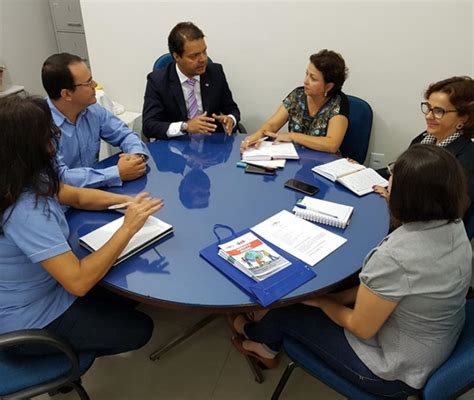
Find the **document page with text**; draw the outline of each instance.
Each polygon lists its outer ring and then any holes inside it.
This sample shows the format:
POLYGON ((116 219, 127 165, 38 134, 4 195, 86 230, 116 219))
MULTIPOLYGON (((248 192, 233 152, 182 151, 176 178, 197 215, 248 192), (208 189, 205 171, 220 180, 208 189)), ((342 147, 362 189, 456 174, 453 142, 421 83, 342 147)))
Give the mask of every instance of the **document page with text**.
POLYGON ((346 239, 303 219, 297 217, 288 211, 283 210, 252 228, 252 230, 266 240, 281 248, 283 250, 298 258, 309 265, 313 266, 318 262, 334 251, 347 241, 346 239))

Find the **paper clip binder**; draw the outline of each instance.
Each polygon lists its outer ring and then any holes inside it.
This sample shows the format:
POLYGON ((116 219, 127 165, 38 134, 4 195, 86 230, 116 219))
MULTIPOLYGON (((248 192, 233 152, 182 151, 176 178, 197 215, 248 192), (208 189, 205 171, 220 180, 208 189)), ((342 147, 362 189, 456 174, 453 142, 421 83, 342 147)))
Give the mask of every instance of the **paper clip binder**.
POLYGON ((213 229, 218 241, 200 251, 200 256, 207 261, 246 292, 255 298, 256 302, 265 307, 278 300, 303 284, 316 277, 316 273, 308 266, 300 260, 276 246, 262 238, 254 232, 253 233, 278 253, 291 262, 291 265, 258 283, 247 276, 224 259, 218 255, 219 245, 224 242, 240 236, 250 231, 250 229, 235 233, 231 227, 224 225, 216 224, 213 229), (216 231, 219 228, 228 229, 232 234, 224 239, 220 238, 216 231))

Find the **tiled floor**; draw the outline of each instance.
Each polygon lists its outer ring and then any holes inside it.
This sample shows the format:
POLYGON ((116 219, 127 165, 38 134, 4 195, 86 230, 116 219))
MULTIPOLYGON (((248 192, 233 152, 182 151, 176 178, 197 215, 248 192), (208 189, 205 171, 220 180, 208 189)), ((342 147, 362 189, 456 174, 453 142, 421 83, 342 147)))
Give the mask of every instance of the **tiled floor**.
MULTIPOLYGON (((232 346, 230 342, 231 333, 224 318, 220 317, 191 338, 174 349, 155 362, 149 360, 148 355, 182 329, 191 325, 205 315, 198 313, 186 313, 147 307, 141 308, 155 319, 155 332, 150 342, 143 348, 137 351, 117 356, 97 359, 92 367, 83 377, 83 384, 93 400, 144 400, 149 399, 172 400, 254 400, 269 399, 288 361, 286 357, 282 358, 278 369, 264 372, 265 381, 259 384, 254 381, 245 360, 232 346)), ((337 400, 345 398, 297 368, 293 373, 282 395, 280 400, 295 400, 312 399, 337 400)), ((74 392, 54 396, 54 400, 75 400, 79 397, 74 392)), ((466 399, 474 397, 474 391, 462 396, 466 399)), ((37 400, 47 400, 50 396, 42 395, 37 400)))

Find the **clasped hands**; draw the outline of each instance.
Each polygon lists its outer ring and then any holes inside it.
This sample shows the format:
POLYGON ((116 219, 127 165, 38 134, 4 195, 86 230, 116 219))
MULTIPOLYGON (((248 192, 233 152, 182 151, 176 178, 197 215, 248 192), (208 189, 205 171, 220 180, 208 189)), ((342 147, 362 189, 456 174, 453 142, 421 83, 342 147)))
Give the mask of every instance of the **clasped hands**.
POLYGON ((119 156, 119 160, 117 164, 118 169, 120 178, 123 181, 128 181, 136 179, 144 175, 146 171, 146 156, 139 154, 121 153, 119 156))
POLYGON ((207 112, 203 112, 203 113, 186 122, 188 126, 187 131, 191 134, 205 134, 209 135, 215 132, 217 125, 213 122, 217 121, 221 123, 224 128, 224 130, 227 135, 231 135, 234 127, 234 122, 233 118, 227 115, 220 115, 213 113, 211 118, 207 116, 207 112))

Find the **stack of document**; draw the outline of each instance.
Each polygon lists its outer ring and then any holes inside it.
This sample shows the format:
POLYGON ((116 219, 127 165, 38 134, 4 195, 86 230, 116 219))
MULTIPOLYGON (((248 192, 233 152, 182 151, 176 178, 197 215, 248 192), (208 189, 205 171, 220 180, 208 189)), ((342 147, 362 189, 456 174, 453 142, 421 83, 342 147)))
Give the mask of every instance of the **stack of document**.
POLYGON ((354 209, 353 207, 306 196, 298 201, 293 209, 293 211, 296 216, 307 220, 341 228, 345 228, 349 222, 354 209))
POLYGON ((387 187, 389 182, 381 176, 374 170, 363 165, 351 162, 344 158, 334 161, 314 167, 312 170, 322 176, 334 182, 337 181, 359 196, 361 196, 373 192, 373 186, 376 185, 387 187))
MULTIPOLYGON (((153 216, 149 216, 142 228, 133 236, 128 244, 119 256, 114 264, 115 265, 125 260, 138 252, 148 246, 173 232, 173 226, 153 216)), ((79 239, 81 245, 91 251, 96 251, 102 247, 115 233, 123 225, 124 217, 121 217, 83 236, 79 239)))
POLYGON ((280 248, 284 251, 308 264, 308 265, 313 266, 345 243, 346 239, 298 217, 286 210, 283 210, 250 229, 264 239, 280 248))
POLYGON ((225 259, 231 264, 245 274, 256 281, 260 281, 271 276, 277 272, 292 264, 281 256, 263 242, 252 233, 249 232, 224 244, 219 245, 219 256, 225 259))
POLYGON ((281 160, 282 159, 299 159, 299 157, 295 147, 292 142, 280 142, 276 143, 263 141, 258 148, 253 147, 248 149, 243 152, 242 156, 242 160, 247 162, 256 161, 281 160))

